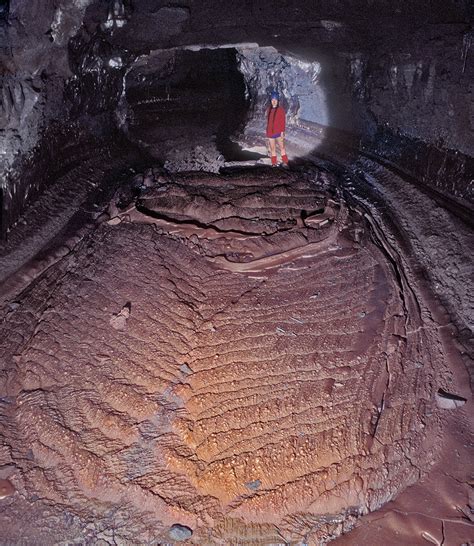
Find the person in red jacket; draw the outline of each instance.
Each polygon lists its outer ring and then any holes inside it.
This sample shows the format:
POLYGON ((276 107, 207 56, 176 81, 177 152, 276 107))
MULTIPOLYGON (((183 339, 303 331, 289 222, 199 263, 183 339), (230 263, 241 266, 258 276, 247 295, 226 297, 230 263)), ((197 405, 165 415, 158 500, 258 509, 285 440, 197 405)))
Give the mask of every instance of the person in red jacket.
POLYGON ((267 122, 266 135, 268 139, 268 146, 270 151, 272 166, 274 168, 277 164, 277 160, 276 143, 278 142, 279 147, 283 163, 288 166, 288 156, 287 158, 284 142, 286 112, 279 104, 279 94, 275 91, 271 93, 271 105, 267 111, 267 122))

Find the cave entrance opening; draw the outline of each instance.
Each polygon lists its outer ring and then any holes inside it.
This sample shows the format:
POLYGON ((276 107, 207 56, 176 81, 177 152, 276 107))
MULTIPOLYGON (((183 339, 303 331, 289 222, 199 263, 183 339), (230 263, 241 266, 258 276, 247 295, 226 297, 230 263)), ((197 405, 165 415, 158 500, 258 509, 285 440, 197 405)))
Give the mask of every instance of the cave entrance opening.
POLYGON ((190 50, 178 49, 155 52, 137 61, 127 75, 125 85, 125 96, 128 108, 127 129, 131 139, 144 145, 155 158, 164 159, 172 149, 191 149, 197 146, 211 147, 228 159, 236 159, 240 148, 230 139, 245 126, 250 102, 243 75, 239 69, 236 48, 227 48, 190 50))

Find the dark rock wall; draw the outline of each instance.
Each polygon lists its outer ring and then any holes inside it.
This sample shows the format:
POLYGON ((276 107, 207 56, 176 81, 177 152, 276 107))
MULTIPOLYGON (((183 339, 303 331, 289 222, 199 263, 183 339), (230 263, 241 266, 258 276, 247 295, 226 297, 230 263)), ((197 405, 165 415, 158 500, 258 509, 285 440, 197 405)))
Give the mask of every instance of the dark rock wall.
POLYGON ((406 174, 415 179, 420 184, 459 205, 469 207, 474 201, 474 187, 473 183, 474 163, 474 157, 446 147, 440 143, 433 144, 422 139, 408 136, 400 132, 395 132, 389 128, 380 125, 375 135, 363 141, 362 151, 373 155, 380 160, 393 166, 402 174, 406 174))
POLYGON ((71 40, 69 50, 69 62, 74 75, 67 81, 66 94, 71 104, 71 117, 76 118, 83 116, 95 116, 103 114, 107 114, 108 119, 103 122, 112 121, 112 115, 119 102, 122 92, 122 84, 125 72, 125 68, 129 61, 129 56, 127 52, 110 44, 100 32, 90 34, 85 31, 80 33, 71 40))
MULTIPOLYGON (((474 53, 465 45, 471 34, 461 25, 435 25, 413 35, 407 35, 405 43, 382 41, 370 54, 351 58, 351 77, 356 97, 379 123, 395 127, 407 135, 436 143, 441 142, 447 147, 457 149, 463 153, 472 153, 474 149, 474 53)), ((392 30, 394 37, 397 29, 392 30)))
POLYGON ((64 83, 71 75, 68 57, 68 42, 81 26, 83 14, 89 0, 27 2, 11 0, 0 25, 0 187, 2 207, 0 236, 5 237, 8 229, 19 217, 26 204, 32 200, 44 187, 46 175, 43 169, 45 158, 50 158, 52 150, 54 160, 57 155, 52 148, 53 144, 62 145, 61 135, 65 132, 72 134, 68 125, 68 105, 64 95, 64 83))
POLYGON ((361 122, 361 133, 366 137, 365 146, 380 157, 398 165, 402 170, 414 175, 417 179, 450 197, 459 198, 472 202, 474 198, 472 183, 474 168, 474 53, 471 49, 472 33, 465 24, 429 24, 420 29, 408 29, 396 39, 398 28, 391 28, 387 35, 374 42, 376 46, 371 53, 350 57, 349 68, 352 90, 361 122))

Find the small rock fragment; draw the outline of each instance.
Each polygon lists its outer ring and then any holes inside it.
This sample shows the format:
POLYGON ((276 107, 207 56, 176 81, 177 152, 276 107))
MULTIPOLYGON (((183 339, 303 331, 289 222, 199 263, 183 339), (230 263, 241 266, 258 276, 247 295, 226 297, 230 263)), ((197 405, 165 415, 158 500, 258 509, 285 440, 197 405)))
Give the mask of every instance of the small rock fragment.
POLYGON ((180 366, 180 371, 185 374, 188 375, 193 373, 193 371, 189 366, 189 365, 185 363, 180 366))
POLYGON ((6 480, 15 472, 16 468, 14 465, 11 465, 7 464, 5 465, 1 465, 0 468, 0 480, 6 480))
POLYGON ((174 524, 170 529, 169 534, 170 538, 177 541, 182 541, 186 540, 191 537, 193 533, 192 529, 186 526, 179 524, 174 524))
POLYGON ((422 538, 431 543, 437 545, 435 546, 440 546, 441 543, 431 534, 425 531, 424 530, 421 534, 422 538))
POLYGON ((131 311, 131 303, 127 302, 122 308, 118 314, 112 316, 109 322, 114 329, 119 330, 124 330, 131 311))
POLYGON ((462 406, 466 403, 466 399, 460 396, 453 394, 447 392, 442 389, 439 389, 435 396, 437 406, 441 409, 455 409, 462 406))
POLYGON ((261 485, 261 481, 258 479, 253 481, 245 483, 245 485, 246 487, 254 491, 259 489, 261 485))
POLYGON ((296 323, 299 324, 304 324, 305 322, 305 321, 300 319, 296 317, 291 317, 291 320, 296 323))

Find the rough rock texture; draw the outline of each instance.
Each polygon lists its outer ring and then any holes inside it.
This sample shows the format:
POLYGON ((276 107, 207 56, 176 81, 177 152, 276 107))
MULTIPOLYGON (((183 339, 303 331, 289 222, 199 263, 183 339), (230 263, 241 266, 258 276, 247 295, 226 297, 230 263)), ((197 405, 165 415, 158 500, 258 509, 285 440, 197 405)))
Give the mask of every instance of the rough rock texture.
MULTIPOLYGON (((67 81, 73 74, 71 64, 68 49, 71 40, 79 30, 88 0, 67 0, 56 2, 11 2, 8 23, 0 24, 0 62, 2 66, 0 77, 0 171, 1 216, 0 237, 5 238, 9 229, 19 218, 27 204, 31 204, 48 186, 48 170, 76 145, 87 147, 97 142, 97 125, 91 133, 87 124, 75 123, 71 115, 71 98, 73 105, 79 102, 81 113, 87 113, 78 94, 93 92, 90 85, 83 89, 75 90, 72 81, 67 92, 67 81), (54 157, 50 158, 53 147, 54 157)), ((98 103, 113 104, 113 89, 104 85, 104 89, 110 97, 98 103)), ((97 74, 97 67, 84 55, 84 62, 89 72, 97 74)), ((102 50, 96 45, 95 54, 103 54, 102 50)), ((98 58, 95 65, 109 60, 98 58)), ((112 74, 117 71, 108 66, 112 74)), ((103 131, 106 125, 102 119, 103 131)))
POLYGON ((323 544, 335 538, 342 544, 468 544, 472 539, 472 454, 473 314, 472 220, 473 124, 471 3, 466 0, 398 1, 237 2, 50 0, 45 2, 12 0, 0 8, 0 180, 1 227, 0 260, 0 542, 38 544, 269 544, 323 544), (268 89, 277 87, 288 110, 287 144, 293 172, 266 169, 262 125, 268 89))
POLYGON ((367 109, 379 125, 387 125, 403 134, 472 155, 474 148, 474 114, 473 93, 474 61, 471 50, 472 30, 461 27, 451 29, 449 24, 438 23, 421 29, 415 27, 395 49, 388 47, 388 40, 393 43, 388 33, 384 36, 376 34, 376 47, 368 54, 351 57, 350 61, 353 89, 357 90, 357 97, 362 107, 367 109), (408 112, 417 112, 415 117, 407 116, 408 112), (388 51, 385 55, 380 51, 388 51))
POLYGON ((105 540, 111 531, 117 539, 137 543, 166 539, 174 524, 190 527, 194 544, 227 544, 245 538, 259 542, 283 537, 286 541, 324 542, 351 528, 356 517, 376 509, 425 474, 436 457, 439 422, 435 385, 447 385, 443 341, 415 284, 387 242, 362 212, 324 191, 329 176, 321 174, 320 183, 284 173, 271 176, 267 173, 221 179, 209 175, 161 178, 134 204, 123 204, 116 221, 103 225, 17 299, 17 306, 3 310, 1 351, 4 356, 2 422, 4 465, 12 465, 10 480, 21 495, 11 498, 1 515, 6 540, 14 540, 19 510, 22 514, 22 538, 42 541, 79 540, 79 530, 94 521, 87 538, 105 540), (113 327, 120 315, 124 318, 119 328, 113 327), (46 508, 41 521, 33 516, 46 508))
POLYGON ((67 47, 69 40, 77 31, 81 25, 85 9, 91 0, 72 0, 36 2, 25 3, 18 0, 11 0, 7 22, 0 23, 0 39, 3 47, 0 53, 0 59, 2 63, 0 121, 2 149, 2 169, 12 164, 17 153, 31 150, 38 141, 40 130, 53 120, 64 115, 65 109, 62 103, 62 92, 65 78, 70 75, 67 57, 67 47))
POLYGON ((421 139, 408 137, 400 133, 396 134, 386 129, 380 128, 373 137, 367 140, 361 148, 369 151, 383 162, 394 167, 400 171, 407 174, 426 189, 440 194, 446 201, 451 200, 457 203, 457 209, 467 206, 468 215, 472 214, 474 199, 474 187, 473 180, 474 166, 473 145, 467 154, 460 153, 457 149, 450 149, 444 146, 432 146, 421 139))
POLYGON ((298 120, 303 120, 326 125, 330 123, 326 94, 319 81, 322 69, 320 61, 306 62, 288 54, 284 55, 272 47, 261 48, 241 47, 238 52, 239 69, 244 76, 246 84, 246 91, 251 98, 251 116, 262 121, 265 117, 265 111, 268 106, 268 95, 275 90, 279 93, 281 102, 287 114, 287 120, 290 126, 298 120))
POLYGON ((11 232, 7 240, 0 245, 0 280, 3 284, 0 299, 2 301, 30 282, 60 256, 67 254, 82 236, 83 229, 100 213, 104 200, 109 200, 114 189, 129 176, 130 169, 140 161, 140 156, 132 146, 123 147, 120 142, 110 145, 98 142, 74 142, 75 138, 66 145, 66 149, 60 153, 56 144, 71 135, 56 134, 51 137, 48 149, 43 148, 43 156, 40 162, 28 165, 30 169, 25 179, 30 182, 30 191, 36 191, 35 195, 36 199, 11 232), (36 176, 41 171, 47 188, 40 193, 36 176))

